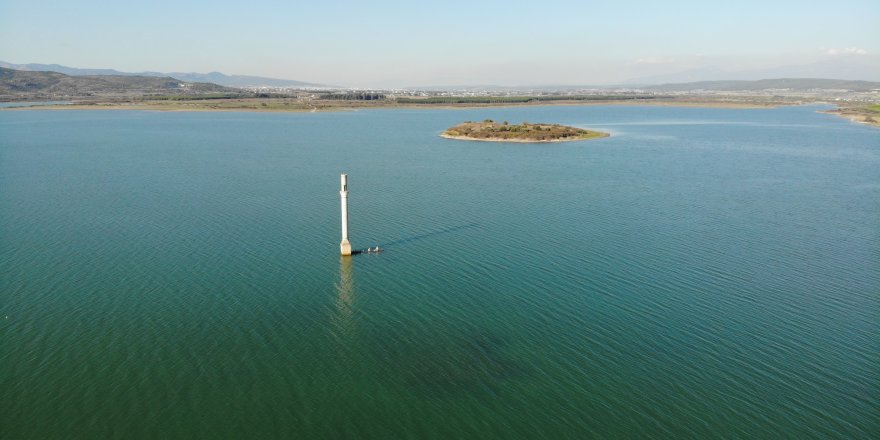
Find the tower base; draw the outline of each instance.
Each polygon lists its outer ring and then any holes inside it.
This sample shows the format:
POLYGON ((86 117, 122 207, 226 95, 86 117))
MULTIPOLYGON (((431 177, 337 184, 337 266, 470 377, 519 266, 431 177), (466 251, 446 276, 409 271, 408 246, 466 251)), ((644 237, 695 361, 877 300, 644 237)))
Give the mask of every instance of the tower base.
POLYGON ((352 255, 352 251, 350 242, 346 239, 343 239, 340 245, 341 253, 342 256, 348 256, 352 255))

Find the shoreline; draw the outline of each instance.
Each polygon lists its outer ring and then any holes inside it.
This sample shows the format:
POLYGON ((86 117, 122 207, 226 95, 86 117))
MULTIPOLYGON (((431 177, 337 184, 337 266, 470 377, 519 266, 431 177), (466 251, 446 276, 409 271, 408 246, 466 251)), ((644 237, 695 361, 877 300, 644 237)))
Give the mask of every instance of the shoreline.
POLYGON ((838 106, 836 109, 820 111, 818 113, 833 115, 842 118, 847 119, 855 123, 861 124, 877 128, 880 128, 880 115, 867 112, 869 111, 864 110, 840 107, 838 106))
POLYGON ((517 143, 527 143, 531 144, 538 143, 555 143, 581 141, 586 141, 600 139, 610 137, 610 133, 599 132, 595 132, 600 134, 596 136, 577 138, 570 138, 546 140, 511 139, 497 138, 475 138, 464 136, 455 136, 442 133, 439 136, 447 139, 469 141, 484 142, 517 143))
POLYGON ((721 109, 771 109, 787 106, 818 104, 835 105, 834 109, 817 111, 821 113, 834 115, 857 123, 880 128, 880 116, 858 107, 852 107, 831 102, 806 100, 786 102, 773 101, 763 102, 700 100, 677 101, 669 99, 645 100, 550 101, 515 103, 503 103, 421 104, 385 102, 321 101, 323 102, 299 101, 273 102, 273 99, 256 98, 250 99, 175 101, 111 102, 82 102, 78 103, 6 107, 0 107, 0 111, 67 110, 81 111, 98 110, 113 111, 118 110, 168 112, 238 112, 261 113, 309 113, 342 112, 377 109, 417 109, 432 110, 436 109, 457 110, 483 108, 517 108, 531 106, 543 107, 556 106, 638 106, 721 109))
POLYGON ((197 101, 146 101, 137 103, 127 102, 105 102, 41 105, 0 108, 0 111, 55 110, 137 110, 179 112, 308 112, 348 111, 364 109, 460 109, 483 108, 511 108, 531 106, 601 106, 612 105, 708 108, 749 109, 767 109, 791 105, 802 105, 804 102, 730 102, 720 101, 624 100, 570 101, 485 104, 418 104, 376 103, 334 102, 282 103, 281 107, 267 99, 256 98, 251 100, 197 101))

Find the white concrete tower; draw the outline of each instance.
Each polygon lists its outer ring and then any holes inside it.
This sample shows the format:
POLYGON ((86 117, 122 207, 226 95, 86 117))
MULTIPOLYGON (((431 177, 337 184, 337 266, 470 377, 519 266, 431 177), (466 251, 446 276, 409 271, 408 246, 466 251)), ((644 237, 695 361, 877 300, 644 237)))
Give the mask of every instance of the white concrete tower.
POLYGON ((341 255, 346 256, 350 256, 352 253, 351 245, 349 241, 348 232, 348 199, 347 178, 347 174, 341 174, 341 191, 340 189, 341 203, 342 229, 342 240, 340 245, 341 251, 341 255))

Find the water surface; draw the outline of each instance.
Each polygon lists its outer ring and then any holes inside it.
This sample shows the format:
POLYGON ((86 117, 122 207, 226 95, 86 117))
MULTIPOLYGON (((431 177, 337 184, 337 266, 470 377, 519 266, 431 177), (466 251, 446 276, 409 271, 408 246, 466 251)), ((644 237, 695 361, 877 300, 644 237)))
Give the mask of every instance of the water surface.
POLYGON ((871 438, 880 421, 880 229, 880 131, 802 107, 756 110, 620 106, 554 106, 455 110, 378 110, 332 113, 175 113, 135 111, 0 111, 0 438, 871 438), (613 133, 609 139, 552 144, 477 143, 441 139, 438 133, 460 121, 489 119, 569 124, 613 133), (384 254, 339 258, 339 173, 350 173, 351 238, 356 249, 382 244, 384 254))

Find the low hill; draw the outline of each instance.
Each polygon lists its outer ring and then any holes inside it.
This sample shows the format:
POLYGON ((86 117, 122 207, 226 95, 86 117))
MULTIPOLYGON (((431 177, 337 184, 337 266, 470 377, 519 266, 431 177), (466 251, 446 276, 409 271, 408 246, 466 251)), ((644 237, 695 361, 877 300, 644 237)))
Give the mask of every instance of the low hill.
POLYGON ((160 77, 171 77, 188 82, 207 82, 230 87, 310 87, 327 87, 323 85, 294 80, 272 78, 244 75, 228 75, 218 72, 203 73, 181 72, 164 73, 160 72, 146 72, 130 73, 109 69, 91 69, 77 68, 54 64, 39 64, 35 63, 23 64, 14 64, 0 61, 0 67, 26 71, 42 71, 62 73, 71 76, 137 76, 160 77))
POLYGON ((710 91, 756 91, 772 89, 786 89, 802 91, 822 89, 823 90, 848 90, 856 92, 866 92, 880 89, 880 82, 875 82, 855 80, 846 80, 811 78, 780 78, 778 79, 767 79, 750 81, 744 80, 708 81, 667 84, 645 87, 646 90, 667 91, 697 91, 701 90, 710 91))
POLYGON ((113 75, 71 76, 54 72, 32 71, 22 71, 0 67, 0 100, 32 100, 41 99, 58 100, 97 97, 134 97, 164 95, 199 95, 219 93, 240 93, 240 91, 215 84, 187 82, 170 77, 128 76, 113 75))

